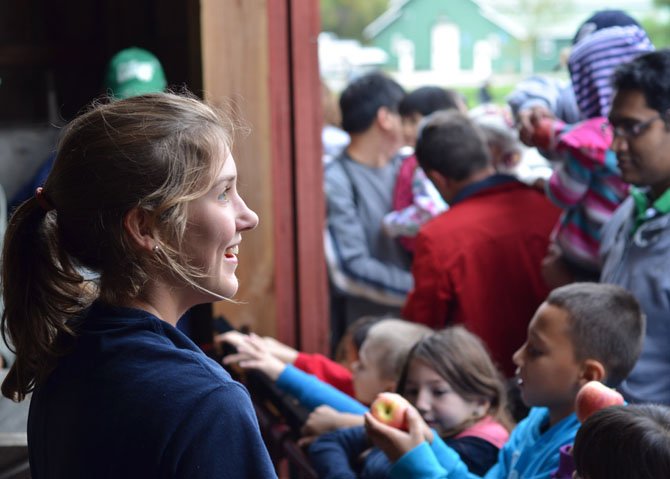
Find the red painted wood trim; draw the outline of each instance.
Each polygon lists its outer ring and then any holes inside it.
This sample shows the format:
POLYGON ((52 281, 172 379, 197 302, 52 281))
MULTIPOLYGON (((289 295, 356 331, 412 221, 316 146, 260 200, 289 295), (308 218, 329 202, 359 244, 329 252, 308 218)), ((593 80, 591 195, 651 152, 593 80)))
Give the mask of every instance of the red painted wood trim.
POLYGON ((297 346, 296 295, 298 285, 295 268, 295 214, 293 206, 294 181, 293 176, 293 148, 292 141, 291 112, 290 63, 289 16, 288 0, 275 0, 267 2, 269 71, 268 82, 270 107, 271 157, 272 172, 274 239, 274 283, 276 298, 276 321, 277 339, 287 344, 297 346))
POLYGON ((297 252, 299 332, 300 348, 305 351, 327 353, 329 348, 329 317, 327 281, 323 245, 323 233, 325 210, 323 187, 323 175, 321 133, 323 119, 321 101, 321 90, 318 61, 318 35, 320 31, 320 19, 319 2, 314 0, 290 0, 291 40, 294 121, 293 134, 295 161, 294 183, 295 188, 297 252))

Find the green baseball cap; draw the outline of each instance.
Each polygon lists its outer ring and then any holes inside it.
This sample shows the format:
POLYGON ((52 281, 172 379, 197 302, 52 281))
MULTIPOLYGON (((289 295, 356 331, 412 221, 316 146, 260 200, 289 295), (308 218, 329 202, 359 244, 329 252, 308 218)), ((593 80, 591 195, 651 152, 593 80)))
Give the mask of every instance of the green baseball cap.
POLYGON ((105 86, 114 99, 123 99, 144 94, 161 92, 165 90, 167 84, 164 72, 158 58, 149 51, 136 47, 132 47, 120 51, 110 59, 105 77, 105 86))

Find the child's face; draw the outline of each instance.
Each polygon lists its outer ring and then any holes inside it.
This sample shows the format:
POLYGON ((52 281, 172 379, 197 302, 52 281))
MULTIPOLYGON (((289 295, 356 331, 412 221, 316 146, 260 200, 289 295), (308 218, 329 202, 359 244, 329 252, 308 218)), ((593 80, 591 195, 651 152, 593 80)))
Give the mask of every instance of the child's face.
POLYGON ((437 430, 441 436, 448 436, 462 424, 469 419, 484 416, 488 408, 486 403, 469 401, 465 400, 457 393, 453 389, 447 381, 424 362, 413 358, 409 365, 405 387, 404 396, 415 406, 429 426, 437 430))
POLYGON ((389 380, 384 378, 380 371, 377 355, 366 346, 367 342, 364 342, 359 352, 358 361, 354 362, 352 369, 353 379, 353 385, 356 399, 365 404, 371 404, 380 392, 389 391, 395 389, 395 381, 389 380))
POLYGON ((347 368, 352 369, 354 364, 359 360, 359 353, 353 338, 349 333, 343 339, 344 360, 347 368))
POLYGON ((416 145, 416 140, 418 129, 418 125, 423 117, 420 113, 415 112, 410 115, 402 117, 402 124, 404 143, 405 145, 415 147, 416 145))
POLYGON ((582 364, 576 359, 570 331, 569 314, 559 307, 544 302, 538 309, 530 323, 526 342, 515 352, 513 359, 517 367, 517 377, 523 401, 526 405, 548 407, 550 411, 568 414, 574 409, 574 400, 580 386, 582 364))

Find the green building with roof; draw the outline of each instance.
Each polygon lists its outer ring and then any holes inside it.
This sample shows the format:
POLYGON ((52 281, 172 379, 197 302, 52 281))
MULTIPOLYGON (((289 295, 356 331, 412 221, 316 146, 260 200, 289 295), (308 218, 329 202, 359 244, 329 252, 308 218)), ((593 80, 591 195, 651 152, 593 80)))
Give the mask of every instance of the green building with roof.
POLYGON ((364 34, 373 45, 384 50, 390 56, 385 68, 402 72, 431 71, 449 76, 453 74, 455 81, 478 81, 497 74, 526 74, 542 71, 552 71, 559 63, 560 53, 563 48, 570 45, 571 36, 569 32, 552 29, 536 33, 520 24, 516 19, 498 12, 490 3, 474 0, 396 0, 391 2, 389 9, 365 28, 364 34))

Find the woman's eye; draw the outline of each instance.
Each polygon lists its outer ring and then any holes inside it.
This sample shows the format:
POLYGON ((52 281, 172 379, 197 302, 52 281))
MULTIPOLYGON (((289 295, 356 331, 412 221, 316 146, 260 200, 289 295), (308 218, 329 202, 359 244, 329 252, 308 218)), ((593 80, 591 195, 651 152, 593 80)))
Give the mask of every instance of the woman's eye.
POLYGON ((218 200, 221 201, 228 201, 228 195, 230 188, 226 188, 220 195, 219 193, 218 200))
POLYGON ((437 397, 448 394, 451 391, 444 389, 434 389, 433 391, 432 389, 432 394, 437 397))

